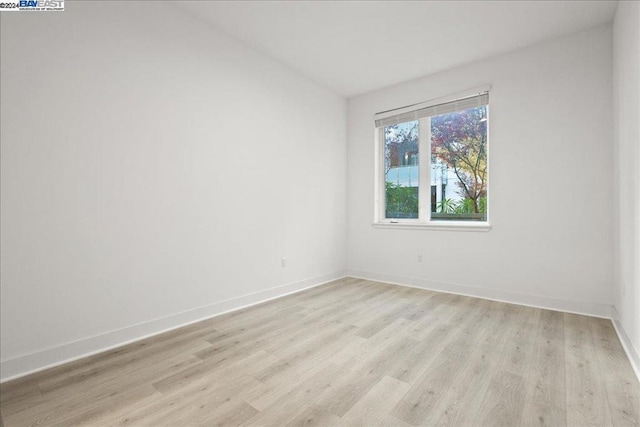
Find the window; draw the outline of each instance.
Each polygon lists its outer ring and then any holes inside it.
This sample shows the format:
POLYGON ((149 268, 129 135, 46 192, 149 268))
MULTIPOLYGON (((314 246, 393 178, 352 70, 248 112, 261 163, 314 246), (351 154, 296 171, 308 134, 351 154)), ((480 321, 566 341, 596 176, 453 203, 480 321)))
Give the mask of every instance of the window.
POLYGON ((488 209, 488 89, 470 95, 457 97, 450 101, 426 103, 382 113, 376 116, 376 123, 378 143, 378 181, 376 223, 381 224, 468 226, 486 226, 488 209))

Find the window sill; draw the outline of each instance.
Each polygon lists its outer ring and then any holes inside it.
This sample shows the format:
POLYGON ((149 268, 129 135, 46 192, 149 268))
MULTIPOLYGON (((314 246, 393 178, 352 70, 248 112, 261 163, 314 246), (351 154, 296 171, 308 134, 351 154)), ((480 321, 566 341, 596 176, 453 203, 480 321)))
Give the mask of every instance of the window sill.
POLYGON ((429 223, 401 221, 397 222, 377 222, 372 224, 372 228, 389 229, 402 229, 425 230, 450 231, 486 232, 490 231, 492 227, 489 223, 467 223, 457 222, 453 223, 449 222, 439 222, 433 221, 429 223))

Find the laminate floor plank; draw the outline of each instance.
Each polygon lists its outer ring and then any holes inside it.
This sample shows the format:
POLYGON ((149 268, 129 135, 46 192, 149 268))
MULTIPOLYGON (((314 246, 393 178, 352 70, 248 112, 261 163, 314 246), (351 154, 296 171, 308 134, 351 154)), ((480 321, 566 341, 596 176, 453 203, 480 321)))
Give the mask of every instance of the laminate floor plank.
POLYGON ((566 412, 566 385, 564 343, 564 326, 562 313, 546 310, 541 311, 536 334, 531 366, 525 377, 527 390, 527 396, 521 424, 525 426, 550 426, 548 427, 567 425, 566 412))
MULTIPOLYGON (((243 424, 257 413, 257 410, 242 400, 237 399, 233 399, 221 405, 208 405, 209 410, 196 417, 186 418, 184 421, 181 419, 176 422, 171 419, 163 421, 160 425, 165 425, 169 427, 194 425, 217 426, 221 427, 230 426, 238 426, 243 424)), ((204 404, 199 407, 201 411, 208 406, 204 404)))
POLYGON ((528 307, 511 305, 503 311, 499 322, 506 326, 504 333, 506 340, 500 350, 494 357, 498 362, 494 370, 494 374, 488 384, 484 397, 476 416, 477 422, 489 426, 508 426, 519 425, 522 419, 526 395, 526 382, 524 376, 528 371, 532 357, 532 351, 535 340, 539 318, 539 311, 528 307))
POLYGON ((299 331, 299 322, 297 317, 286 317, 280 320, 288 323, 288 326, 277 327, 276 325, 269 323, 253 328, 238 328, 235 333, 227 332, 221 335, 209 339, 210 346, 200 351, 193 353, 198 357, 204 360, 223 357, 239 352, 250 352, 256 348, 260 351, 266 343, 271 343, 281 338, 287 339, 291 336, 291 332, 299 331))
POLYGON ((566 390, 567 412, 567 421, 569 426, 608 426, 613 424, 609 408, 608 397, 605 390, 604 379, 600 372, 593 342, 591 340, 591 335, 588 317, 564 313, 566 390))
POLYGON ((152 383, 155 388, 164 394, 177 390, 182 391, 200 387, 204 385, 215 383, 223 383, 227 381, 231 381, 239 374, 250 375, 261 369, 264 364, 269 364, 277 362, 277 359, 264 351, 260 351, 252 354, 240 354, 232 359, 228 359, 228 363, 222 364, 205 362, 163 379, 152 383))
POLYGON ((399 302, 395 304, 389 304, 380 308, 373 319, 360 327, 355 333, 355 335, 368 339, 383 329, 394 320, 401 318, 403 312, 406 312, 410 308, 408 303, 403 302, 399 302))
POLYGON ((84 411, 74 418, 66 420, 64 424, 69 425, 98 426, 113 425, 117 424, 116 420, 122 416, 126 416, 141 408, 148 408, 164 397, 161 393, 154 389, 147 395, 137 395, 135 399, 125 399, 107 400, 108 404, 100 408, 97 408, 92 411, 84 411))
POLYGON ((477 425, 492 427, 490 426, 501 427, 516 426, 520 424, 525 402, 525 381, 523 377, 506 371, 497 371, 491 380, 480 408, 476 417, 476 421, 477 425))
POLYGON ((334 336, 337 338, 326 341, 314 349, 316 350, 302 349, 297 353, 293 353, 284 358, 277 359, 278 361, 261 367, 259 371, 254 374, 255 377, 260 379, 264 384, 270 387, 279 387, 284 384, 286 386, 295 386, 297 382, 301 381, 308 376, 313 374, 314 370, 320 368, 329 363, 335 354, 352 339, 349 335, 342 334, 334 336))
POLYGON ((157 376, 158 367, 164 368, 162 372, 173 371, 180 371, 183 367, 203 362, 192 353, 198 352, 211 346, 208 342, 200 341, 193 341, 180 347, 176 347, 159 352, 140 354, 119 360, 115 363, 104 365, 100 363, 81 373, 58 378, 52 378, 38 385, 44 398, 61 389, 66 393, 79 393, 98 385, 104 387, 111 383, 116 382, 121 385, 125 381, 138 380, 145 372, 153 377, 157 376), (118 375, 114 376, 115 371, 118 375))
POLYGON ((41 395, 38 385, 39 381, 32 376, 28 376, 0 384, 0 404, 8 404, 25 399, 32 399, 40 397, 41 395))
MULTIPOLYGON (((535 344, 535 339, 537 331, 537 319, 532 317, 510 322, 513 327, 507 340, 507 344, 504 350, 503 363, 501 369, 523 377, 529 371, 535 344)), ((526 314, 530 309, 523 307, 526 314)))
POLYGON ((262 382, 267 382, 272 378, 287 370, 292 369, 299 366, 303 366, 316 360, 321 359, 324 355, 328 358, 337 350, 332 348, 336 341, 350 333, 355 328, 350 325, 344 325, 336 330, 332 330, 315 336, 311 335, 308 339, 300 341, 297 345, 292 345, 286 355, 280 355, 275 363, 265 367, 255 374, 256 379, 262 382))
POLYGON ((361 367, 370 364, 372 360, 384 359, 390 357, 390 352, 397 348, 398 344, 408 339, 412 342, 418 344, 413 338, 409 338, 409 332, 412 328, 411 322, 404 319, 397 319, 381 330, 369 339, 361 340, 362 337, 356 335, 350 340, 358 340, 359 346, 347 354, 341 365, 356 370, 361 367))
POLYGON ((293 383, 293 387, 284 395, 264 408, 255 416, 246 422, 250 425, 282 426, 291 422, 300 415, 301 409, 306 407, 314 402, 314 398, 328 389, 331 389, 332 385, 340 371, 338 366, 331 364, 326 364, 320 369, 315 371, 314 375, 303 381, 297 383, 293 383))
POLYGON ((395 417, 410 424, 418 425, 433 412, 433 408, 442 394, 446 392, 461 372, 473 352, 477 342, 482 338, 481 333, 486 326, 485 322, 479 321, 482 317, 484 312, 489 310, 491 304, 487 301, 479 301, 478 305, 471 320, 464 329, 440 351, 418 379, 416 379, 411 388, 390 413, 395 417))
POLYGON ((385 376, 376 384, 341 418, 337 424, 339 426, 360 426, 365 427, 383 425, 385 419, 389 412, 408 390, 410 386, 403 382, 387 376, 385 376))
POLYGON ((634 379, 634 374, 620 343, 617 339, 612 323, 606 319, 588 318, 591 334, 591 340, 594 345, 600 372, 603 379, 612 420, 615 426, 640 426, 640 412, 639 408, 640 392, 634 379))
POLYGON ((340 419, 339 417, 328 411, 317 408, 315 405, 311 405, 297 416, 285 426, 290 427, 327 427, 335 425, 340 419))
POLYGON ((61 417, 61 414, 68 416, 78 415, 78 411, 86 410, 92 405, 106 401, 111 401, 134 390, 138 390, 140 384, 149 385, 152 380, 159 379, 201 363, 200 360, 189 354, 182 354, 169 359, 165 359, 156 366, 149 366, 136 372, 128 372, 123 375, 112 375, 100 382, 89 385, 73 383, 69 388, 62 388, 43 397, 43 402, 38 405, 23 405, 20 410, 14 412, 13 408, 5 414, 8 420, 19 419, 31 419, 44 420, 51 422, 61 417), (77 399, 80 395, 83 399, 77 399))
MULTIPOLYGON (((442 349, 446 345, 455 337, 455 331, 460 327, 464 326, 463 317, 460 318, 460 322, 456 324, 452 319, 456 315, 455 311, 450 310, 447 305, 442 304, 436 307, 427 320, 423 319, 412 325, 412 329, 409 336, 419 342, 409 352, 405 358, 398 364, 394 366, 388 374, 395 378, 408 383, 414 383, 421 374, 425 371, 432 361, 442 349)), ((462 306, 464 310, 469 310, 473 302, 470 298, 463 301, 462 306)), ((467 322, 473 322, 476 318, 470 317, 467 322)))
POLYGON ((403 319, 398 319, 371 339, 377 339, 377 345, 364 348, 355 353, 355 357, 342 364, 341 376, 335 381, 330 390, 326 390, 315 402, 315 404, 341 417, 372 387, 401 360, 405 357, 409 349, 414 345, 415 341, 405 336, 402 332, 410 322, 403 319))
POLYGON ((2 400, 0 403, 0 412, 5 414, 18 412, 26 408, 43 404, 45 401, 39 389, 36 381, 32 382, 21 382, 22 378, 14 382, 4 383, 9 385, 11 385, 0 390, 0 396, 2 400))
POLYGON ((105 400, 100 400, 91 406, 85 406, 78 410, 70 412, 55 424, 61 427, 72 425, 98 425, 101 419, 110 419, 112 416, 125 408, 137 407, 146 405, 160 398, 161 394, 156 390, 148 385, 144 385, 137 388, 129 389, 124 393, 117 394, 105 400))
POLYGON ((460 374, 456 376, 451 385, 444 393, 440 393, 432 409, 425 417, 425 423, 441 426, 459 426, 472 425, 477 422, 475 418, 483 402, 484 397, 491 381, 492 376, 501 365, 505 348, 515 328, 513 323, 505 322, 498 316, 491 316, 487 320, 480 334, 479 341, 475 346, 467 362, 461 368, 460 374))
POLYGON ((215 323, 216 327, 216 333, 211 335, 207 340, 213 342, 219 339, 223 339, 237 334, 237 333, 257 327, 280 322, 283 318, 288 317, 304 310, 304 307, 296 305, 292 306, 284 306, 280 303, 273 303, 273 307, 269 303, 265 303, 264 306, 260 306, 260 313, 251 313, 251 316, 237 316, 225 321, 221 320, 215 323))
POLYGON ((319 372, 333 372, 333 367, 338 366, 331 363, 314 363, 305 367, 306 369, 287 370, 280 375, 273 379, 267 384, 260 382, 261 386, 252 388, 243 395, 243 399, 257 409, 261 411, 266 410, 276 402, 280 400, 302 384, 306 383, 318 375, 319 372))
POLYGON ((60 366, 0 384, 0 420, 3 426, 216 426, 323 426, 346 425, 407 427, 412 426, 639 426, 640 386, 610 321, 355 278, 346 278, 199 322, 60 366))
POLYGON ((170 420, 174 421, 187 419, 198 418, 201 414, 202 409, 209 410, 232 400, 237 400, 240 393, 244 390, 255 386, 258 381, 246 375, 239 374, 234 377, 234 382, 200 381, 197 387, 191 387, 187 389, 177 389, 167 392, 150 404, 136 408, 132 408, 127 412, 117 412, 108 424, 127 426, 148 425, 156 425, 170 420), (200 408, 205 404, 205 408, 200 408))

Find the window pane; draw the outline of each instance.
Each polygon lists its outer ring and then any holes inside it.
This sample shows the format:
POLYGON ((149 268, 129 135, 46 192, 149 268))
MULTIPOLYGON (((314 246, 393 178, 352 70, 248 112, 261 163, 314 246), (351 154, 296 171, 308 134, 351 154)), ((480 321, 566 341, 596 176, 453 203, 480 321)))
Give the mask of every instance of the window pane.
POLYGON ((435 189, 435 203, 432 203, 431 220, 486 221, 487 201, 487 105, 451 113, 431 117, 431 184, 435 189))
POLYGON ((384 149, 385 156, 384 160, 385 182, 385 218, 418 218, 418 181, 419 165, 418 141, 419 121, 411 121, 390 126, 384 128, 384 149))

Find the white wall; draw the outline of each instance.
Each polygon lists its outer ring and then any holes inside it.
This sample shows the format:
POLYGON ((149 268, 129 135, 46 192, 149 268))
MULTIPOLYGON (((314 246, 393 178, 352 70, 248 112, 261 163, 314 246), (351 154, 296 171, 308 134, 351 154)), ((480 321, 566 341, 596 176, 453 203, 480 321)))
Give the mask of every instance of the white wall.
POLYGON ((64 13, 27 13, 1 14, 2 197, 1 202, 1 357, 3 379, 229 309, 343 275, 346 257, 346 100, 163 2, 147 3, 104 2, 88 3, 68 2, 64 13), (280 257, 287 257, 287 268, 280 268, 280 257))
POLYGON ((637 356, 640 352, 640 3, 636 2, 620 1, 618 5, 614 23, 613 38, 613 99, 614 121, 613 125, 615 150, 614 163, 614 182, 617 211, 615 220, 614 249, 614 318, 629 352, 629 347, 634 347, 635 353, 630 354, 640 378, 640 361, 637 356))
POLYGON ((605 26, 361 96, 349 100, 348 145, 348 231, 348 268, 353 275, 598 315, 609 316, 612 302, 612 199, 611 28, 605 26), (488 232, 373 229, 372 225, 374 206, 374 113, 452 94, 488 83, 492 85, 490 96, 489 212, 492 229, 488 232), (417 254, 422 254, 424 262, 417 262, 417 254))

